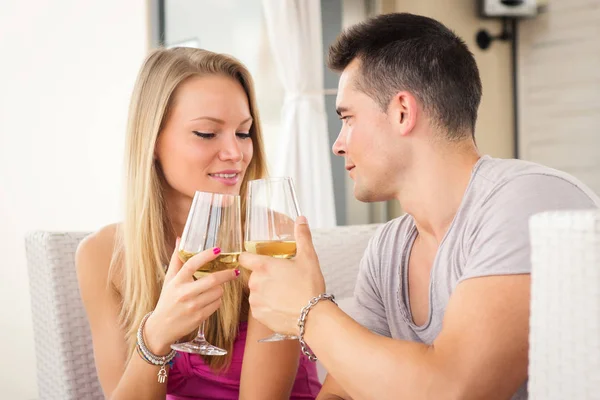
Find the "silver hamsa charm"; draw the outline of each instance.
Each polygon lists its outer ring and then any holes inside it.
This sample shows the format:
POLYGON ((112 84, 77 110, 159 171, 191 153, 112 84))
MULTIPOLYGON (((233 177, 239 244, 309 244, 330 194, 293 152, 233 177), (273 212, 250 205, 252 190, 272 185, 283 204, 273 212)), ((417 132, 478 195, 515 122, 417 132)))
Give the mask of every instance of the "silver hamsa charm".
POLYGON ((158 377, 158 382, 161 383, 165 383, 167 376, 167 372, 164 364, 163 364, 160 369, 157 375, 158 377))

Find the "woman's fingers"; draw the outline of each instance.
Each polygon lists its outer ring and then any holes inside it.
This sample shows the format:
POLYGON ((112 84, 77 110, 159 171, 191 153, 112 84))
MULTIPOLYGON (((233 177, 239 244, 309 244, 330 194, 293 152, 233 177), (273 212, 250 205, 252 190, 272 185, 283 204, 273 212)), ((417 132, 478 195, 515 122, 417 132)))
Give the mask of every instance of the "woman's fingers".
POLYGON ((215 312, 218 310, 221 305, 221 299, 219 296, 219 298, 211 303, 207 304, 199 315, 200 319, 199 317, 198 323, 207 319, 215 312))
POLYGON ((189 289, 188 295, 189 301, 193 308, 197 310, 202 308, 211 303, 221 298, 224 292, 222 286, 216 286, 209 289, 205 290, 199 292, 197 287, 194 286, 194 284, 188 284, 188 291, 189 289))
POLYGON ((179 257, 178 252, 179 248, 180 238, 177 238, 174 250, 171 257, 169 265, 167 269, 165 278, 165 282, 169 282, 172 278, 176 276, 181 269, 183 265, 183 263, 179 257))
POLYGON ((239 270, 230 269, 208 274, 207 274, 191 284, 189 284, 193 287, 193 291, 198 294, 208 291, 215 288, 221 288, 222 284, 236 279, 239 274, 239 270))
POLYGON ((214 249, 208 249, 198 253, 191 257, 180 269, 177 274, 177 279, 181 282, 186 282, 192 279, 193 274, 206 264, 216 259, 221 250, 216 248, 214 249))

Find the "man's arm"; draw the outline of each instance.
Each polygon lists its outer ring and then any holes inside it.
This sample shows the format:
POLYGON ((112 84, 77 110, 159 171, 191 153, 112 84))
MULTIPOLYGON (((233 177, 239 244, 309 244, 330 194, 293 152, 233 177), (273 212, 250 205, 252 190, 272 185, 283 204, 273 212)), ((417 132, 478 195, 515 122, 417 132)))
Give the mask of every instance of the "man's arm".
POLYGON ((328 374, 318 395, 316 400, 352 400, 352 399, 335 380, 332 376, 328 374))
MULTIPOLYGON (((444 312, 443 326, 432 346, 379 336, 356 322, 330 302, 320 301, 310 312, 306 320, 305 340, 337 383, 354 399, 506 399, 511 397, 525 381, 527 372, 530 283, 530 255, 528 221, 530 216, 543 211, 598 207, 597 201, 565 179, 540 174, 517 177, 489 195, 478 222, 474 223, 464 249, 469 256, 464 265, 461 277, 444 312)), ((309 300, 325 291, 325 285, 305 218, 299 217, 296 224, 297 255, 294 260, 278 260, 263 256, 242 254, 239 263, 254 271, 249 283, 251 294, 249 299, 254 315, 273 331, 298 334, 298 312, 309 300)))
POLYGON ((371 332, 354 321, 332 303, 324 301, 315 306, 307 318, 305 339, 325 367, 345 391, 355 399, 509 399, 525 381, 527 376, 528 332, 530 277, 525 275, 494 276, 467 280, 459 284, 448 305, 440 334, 432 346, 382 337, 371 332))
MULTIPOLYGON (((349 300, 339 300, 339 306, 351 317, 361 325, 366 327, 371 331, 386 337, 391 337, 388 326, 384 304, 378 291, 375 267, 380 263, 379 258, 380 250, 378 241, 382 231, 378 231, 376 235, 370 239, 364 254, 361 260, 353 297, 349 300)), ((316 400, 353 400, 337 381, 328 373, 319 394, 316 400)))
POLYGON ((464 399, 509 399, 527 379, 530 288, 530 254, 528 220, 531 215, 548 210, 598 208, 595 199, 565 179, 553 176, 530 174, 513 179, 490 195, 483 206, 479 219, 468 240, 468 259, 463 267, 462 277, 450 299, 445 312, 442 330, 431 346, 379 337, 354 323, 331 303, 318 304, 308 317, 306 339, 327 370, 353 398, 464 399), (337 332, 328 335, 324 332, 337 332))
POLYGON ((274 333, 259 322, 249 313, 246 341, 242 365, 239 400, 289 399, 295 380, 298 368, 298 361, 300 353, 300 347, 298 341, 285 341, 270 343, 259 343, 258 340, 274 333))

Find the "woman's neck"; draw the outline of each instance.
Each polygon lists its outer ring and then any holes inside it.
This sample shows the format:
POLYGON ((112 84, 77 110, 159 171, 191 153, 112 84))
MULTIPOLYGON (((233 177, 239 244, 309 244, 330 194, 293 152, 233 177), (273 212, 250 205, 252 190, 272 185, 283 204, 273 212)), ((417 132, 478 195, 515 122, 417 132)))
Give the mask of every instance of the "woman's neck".
POLYGON ((183 232, 191 204, 193 199, 173 190, 169 190, 165 192, 166 212, 171 225, 171 230, 166 232, 165 235, 169 249, 173 251, 176 238, 181 236, 183 232))

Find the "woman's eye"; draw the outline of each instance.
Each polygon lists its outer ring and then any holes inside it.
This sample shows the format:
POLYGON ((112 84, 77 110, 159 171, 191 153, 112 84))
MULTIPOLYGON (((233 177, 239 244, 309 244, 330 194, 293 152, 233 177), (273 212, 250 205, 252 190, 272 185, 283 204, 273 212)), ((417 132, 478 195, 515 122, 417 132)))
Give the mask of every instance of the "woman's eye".
POLYGON ((243 139, 247 139, 251 138, 251 134, 249 133, 238 133, 236 134, 239 138, 243 139))
POLYGON ((212 133, 206 133, 195 131, 193 131, 194 134, 199 137, 205 139, 210 139, 214 137, 216 135, 212 133))

